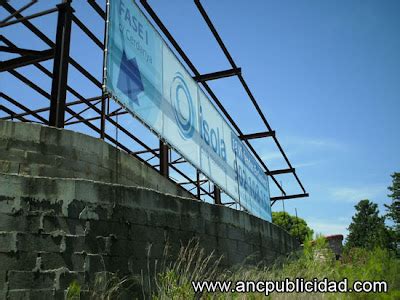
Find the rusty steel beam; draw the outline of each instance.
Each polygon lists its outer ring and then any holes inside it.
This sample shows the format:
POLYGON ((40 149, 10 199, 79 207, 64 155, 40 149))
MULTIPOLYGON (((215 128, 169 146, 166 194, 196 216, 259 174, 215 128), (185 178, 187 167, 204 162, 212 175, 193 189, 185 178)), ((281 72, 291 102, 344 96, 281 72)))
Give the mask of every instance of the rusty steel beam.
POLYGON ((295 168, 289 168, 287 169, 281 169, 269 171, 269 172, 265 174, 269 175, 275 175, 282 174, 293 173, 295 172, 295 168))
POLYGON ((301 194, 297 194, 281 196, 276 197, 272 197, 270 198, 271 202, 275 203, 274 202, 276 201, 283 200, 293 199, 298 198, 309 197, 309 195, 308 193, 305 193, 301 194))
POLYGON ((97 4, 95 0, 87 0, 87 1, 92 8, 97 12, 99 16, 103 18, 104 21, 106 18, 106 14, 102 8, 97 4))
POLYGON ((69 1, 57 5, 58 13, 57 27, 55 48, 53 68, 53 73, 51 93, 51 98, 49 118, 49 125, 59 128, 63 128, 65 119, 66 99, 68 75, 70 41, 73 10, 69 1))
POLYGON ((222 71, 215 72, 206 74, 203 74, 198 76, 194 76, 193 79, 198 82, 201 82, 213 80, 224 78, 234 76, 241 74, 241 68, 237 68, 233 69, 230 69, 222 71))
POLYGON ((7 95, 2 92, 0 92, 0 97, 4 98, 6 100, 11 103, 15 106, 23 110, 24 111, 29 115, 31 115, 36 118, 40 121, 44 123, 44 124, 48 124, 48 121, 44 118, 35 112, 31 110, 25 106, 14 99, 7 95))
POLYGON ((160 174, 164 176, 165 177, 169 177, 169 152, 170 150, 167 144, 166 144, 160 140, 160 156, 159 154, 160 160, 160 174))
POLYGON ((14 119, 15 118, 23 122, 28 122, 28 120, 22 117, 17 115, 15 112, 8 108, 3 105, 0 105, 0 110, 2 110, 11 116, 11 119, 14 119))
POLYGON ((0 72, 3 72, 11 70, 32 64, 48 60, 54 57, 54 51, 53 49, 49 49, 47 50, 41 51, 37 51, 37 53, 25 55, 5 61, 0 62, 0 72))
POLYGON ((275 131, 267 131, 265 132, 261 132, 250 134, 245 134, 239 135, 239 137, 241 140, 245 140, 261 138, 268 137, 274 137, 275 135, 275 131))
POLYGON ((39 0, 30 0, 32 1, 28 3, 24 6, 19 9, 14 13, 11 14, 0 22, 0 24, 2 24, 13 18, 17 13, 20 13, 30 7, 38 1, 39 0))
MULTIPOLYGON (((0 51, 3 52, 14 53, 22 55, 41 55, 42 53, 42 51, 38 50, 27 49, 15 47, 13 46, 0 46, 0 51)), ((5 36, 1 35, 1 39, 5 38, 3 37, 5 36)))
POLYGON ((221 199, 221 191, 218 187, 214 185, 214 191, 213 189, 214 199, 214 204, 220 205, 222 204, 221 199))
MULTIPOLYGON (((42 108, 33 110, 30 112, 20 113, 16 114, 16 116, 20 116, 22 117, 34 114, 35 113, 39 113, 48 111, 51 109, 48 107, 44 107, 42 108)), ((69 102, 65 105, 70 106, 72 106, 84 103, 80 100, 76 100, 76 101, 69 102)), ((101 97, 95 97, 91 98, 88 98, 85 100, 90 101, 94 101, 99 100, 97 99, 101 97)), ((9 117, 3 117, 5 118, 0 118, 0 119, 5 120, 7 120, 11 118, 9 117)))
MULTIPOLYGON (((52 8, 38 13, 23 17, 17 19, 12 21, 6 22, 4 23, 3 21, 0 25, 0 28, 15 24, 32 19, 46 15, 57 11, 59 9, 57 8, 52 8)), ((19 14, 21 12, 16 11, 12 13, 15 16, 19 14)))

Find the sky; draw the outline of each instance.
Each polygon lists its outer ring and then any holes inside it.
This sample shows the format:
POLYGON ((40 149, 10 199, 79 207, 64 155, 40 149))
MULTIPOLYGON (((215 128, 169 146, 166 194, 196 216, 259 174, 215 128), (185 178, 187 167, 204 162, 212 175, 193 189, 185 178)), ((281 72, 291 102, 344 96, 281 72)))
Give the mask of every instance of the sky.
MULTIPOLYGON (((244 77, 297 172, 310 197, 284 201, 285 211, 303 218, 317 234, 345 234, 355 212, 354 206, 359 200, 368 199, 378 204, 382 214, 385 210, 383 205, 389 203, 387 187, 391 184, 391 173, 400 171, 400 2, 395 0, 352 0, 318 1, 314 0, 252 1, 203 0, 202 3, 244 77)), ((193 1, 179 0, 149 0, 150 4, 201 73, 229 70, 230 66, 197 9, 193 1)), ((246 134, 265 130, 237 78, 228 78, 209 83, 220 100, 246 134)), ((85 48, 76 42, 71 49, 71 55, 97 74, 101 74, 102 65, 101 54, 93 45, 85 48)), ((269 138, 253 142, 269 169, 278 169, 287 167, 269 138)), ((3 31, 20 40, 19 47, 45 50, 44 44, 31 37, 21 26, 3 31)), ((86 2, 73 0, 77 15, 91 21, 91 28, 98 31, 100 40, 103 26, 95 14, 89 12, 86 2)), ((8 93, 29 96, 32 105, 38 105, 32 98, 32 92, 19 85, 8 86, 4 83, 11 78, 1 73, 0 87, 8 93)), ((54 35, 53 27, 55 16, 32 21, 50 35, 54 35)), ((302 192, 289 175, 280 175, 279 179, 291 194, 302 192)), ((71 70, 69 76, 71 83, 78 87, 83 88, 82 80, 71 70)), ((38 75, 34 78, 49 88, 50 81, 38 75)), ((94 88, 86 86, 84 96, 95 96, 94 88)), ((80 41, 84 37, 73 27, 73 39, 80 41)), ((273 211, 282 211, 283 203, 278 201, 273 207, 273 211)), ((280 195, 271 182, 271 197, 280 195)), ((38 6, 53 5, 58 1, 46 1, 38 6)), ((22 68, 21 72, 34 72, 28 68, 22 68)), ((8 15, 1 9, 1 19, 8 15)), ((16 7, 27 1, 14 2, 16 7)))

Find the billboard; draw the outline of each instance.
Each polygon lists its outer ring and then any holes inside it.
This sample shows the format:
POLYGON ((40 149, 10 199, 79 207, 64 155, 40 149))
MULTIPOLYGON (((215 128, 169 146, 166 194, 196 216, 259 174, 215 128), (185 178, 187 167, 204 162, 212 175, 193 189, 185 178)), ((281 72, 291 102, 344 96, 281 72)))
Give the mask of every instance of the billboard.
POLYGON ((261 167, 199 86, 193 79, 155 29, 132 0, 115 0, 109 2, 104 87, 108 94, 160 136, 165 141, 227 194, 244 207, 252 214, 271 222, 271 214, 268 179, 261 167))

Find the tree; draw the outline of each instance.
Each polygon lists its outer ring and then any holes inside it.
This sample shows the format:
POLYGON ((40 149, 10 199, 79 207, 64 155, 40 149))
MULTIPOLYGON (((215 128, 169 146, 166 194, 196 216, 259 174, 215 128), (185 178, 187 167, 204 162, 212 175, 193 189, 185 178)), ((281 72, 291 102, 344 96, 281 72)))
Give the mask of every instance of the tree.
POLYGON ((389 206, 385 204, 386 209, 387 207, 388 212, 386 216, 394 222, 394 230, 398 233, 400 230, 400 173, 395 172, 395 173, 390 176, 393 178, 392 182, 392 186, 388 187, 389 191, 393 192, 387 196, 392 197, 392 202, 389 206))
POLYGON ((388 187, 389 191, 392 193, 388 195, 392 199, 392 203, 389 205, 384 204, 387 209, 387 215, 386 213, 387 218, 392 220, 394 224, 393 224, 392 228, 393 236, 393 241, 398 252, 400 253, 400 196, 400 173, 396 172, 391 175, 392 179, 392 186, 388 187))
POLYGON ((289 215, 287 212, 272 212, 272 217, 273 223, 283 228, 290 234, 299 240, 300 243, 304 243, 305 239, 312 236, 314 230, 310 229, 304 219, 289 215))
POLYGON ((368 200, 362 200, 355 206, 356 210, 356 214, 352 217, 352 221, 348 228, 349 232, 346 241, 346 247, 348 248, 359 247, 368 249, 372 249, 376 247, 386 248, 390 248, 390 240, 389 233, 385 226, 385 218, 379 216, 378 205, 368 200))

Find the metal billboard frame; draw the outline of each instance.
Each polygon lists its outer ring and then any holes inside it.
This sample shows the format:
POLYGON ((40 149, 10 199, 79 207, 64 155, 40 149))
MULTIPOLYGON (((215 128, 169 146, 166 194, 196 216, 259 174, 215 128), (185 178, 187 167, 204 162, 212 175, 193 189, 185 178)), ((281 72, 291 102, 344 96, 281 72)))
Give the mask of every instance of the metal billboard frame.
MULTIPOLYGON (((121 107, 109 112, 109 99, 102 91, 102 83, 73 58, 69 55, 72 24, 75 24, 104 54, 104 44, 74 12, 71 0, 63 0, 53 8, 37 12, 33 14, 25 16, 21 13, 37 4, 37 0, 32 0, 17 10, 6 0, 1 0, 0 5, 10 14, 0 22, 0 28, 21 24, 49 47, 41 51, 17 47, 11 38, 1 35, 0 40, 3 44, 0 48, 1 52, 12 53, 21 55, 15 58, 0 62, 0 72, 6 72, 50 101, 49 105, 38 109, 32 109, 1 91, 0 96, 7 105, 0 105, 0 109, 6 116, 0 118, 4 120, 18 120, 22 122, 33 122, 60 128, 71 125, 80 124, 85 125, 101 138, 140 160, 149 166, 159 171, 162 175, 190 192, 198 199, 210 198, 216 204, 230 206, 238 203, 232 202, 222 202, 220 190, 212 185, 208 180, 202 179, 200 171, 196 169, 196 175, 194 179, 177 167, 187 162, 181 157, 173 160, 170 148, 160 140, 159 148, 150 147, 118 122, 118 116, 129 113, 121 107), (99 88, 99 96, 85 97, 68 83, 68 71, 69 65, 73 67, 90 82, 99 88), (51 89, 50 93, 35 83, 16 69, 28 65, 33 66, 47 77, 51 78, 51 89), (57 12, 56 37, 54 41, 36 27, 31 21, 57 12), (134 150, 116 138, 106 133, 106 125, 124 134, 141 148, 134 150), (176 182, 170 177, 169 170, 177 172, 186 181, 176 182), (151 154, 151 159, 158 158, 158 163, 154 165, 149 163, 150 159, 143 159, 144 154, 151 154), (86 118, 81 115, 89 109, 96 114, 94 117, 86 118), (53 59, 53 67, 52 71, 41 63, 53 59), (74 96, 74 101, 67 101, 67 92, 74 96), (86 107, 77 112, 73 107, 82 105, 86 107), (94 121, 101 121, 99 126, 92 123, 94 121), (42 113, 49 114, 48 118, 44 117, 42 113), (69 119, 65 119, 66 114, 70 115, 69 119), (208 183, 208 189, 204 186, 208 183)), ((238 137, 243 141, 282 194, 271 198, 271 206, 277 201, 305 197, 309 196, 277 138, 275 133, 260 108, 241 72, 241 68, 237 66, 200 1, 194 0, 196 6, 232 68, 202 75, 193 64, 153 9, 146 0, 139 0, 141 5, 185 63, 193 77, 202 87, 212 99, 219 110, 237 132, 238 137), (207 82, 236 75, 259 116, 265 126, 265 131, 252 133, 244 133, 226 110, 207 82), (272 139, 287 165, 285 169, 270 170, 249 141, 260 138, 272 139), (281 174, 292 174, 302 192, 288 195, 276 176, 281 174)), ((106 23, 106 11, 94 0, 87 0, 87 5, 106 23)), ((104 23, 104 32, 106 27, 104 23)))

